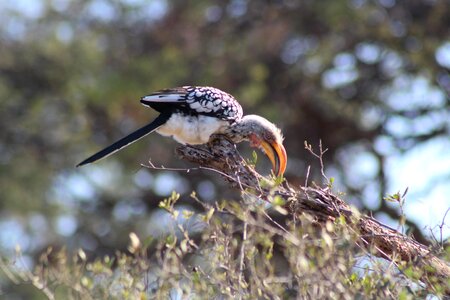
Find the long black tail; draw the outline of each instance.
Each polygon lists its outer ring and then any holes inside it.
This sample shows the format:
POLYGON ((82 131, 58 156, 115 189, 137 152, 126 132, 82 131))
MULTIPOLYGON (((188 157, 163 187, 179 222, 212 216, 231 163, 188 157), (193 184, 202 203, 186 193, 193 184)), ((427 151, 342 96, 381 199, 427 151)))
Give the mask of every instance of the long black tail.
POLYGON ((96 161, 111 155, 132 143, 140 139, 149 134, 165 123, 170 117, 170 114, 165 113, 161 113, 159 116, 150 123, 119 140, 114 143, 106 148, 98 152, 79 163, 76 167, 79 167, 96 161))

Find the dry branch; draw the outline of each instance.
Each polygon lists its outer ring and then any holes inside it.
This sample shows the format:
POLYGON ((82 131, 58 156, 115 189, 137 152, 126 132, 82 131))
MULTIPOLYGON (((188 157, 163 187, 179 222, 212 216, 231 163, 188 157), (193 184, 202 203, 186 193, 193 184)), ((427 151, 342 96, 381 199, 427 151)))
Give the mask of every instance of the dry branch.
MULTIPOLYGON (((427 284, 428 290, 433 291, 436 283, 446 288, 446 293, 450 294, 449 280, 450 276, 450 267, 448 263, 435 256, 430 249, 411 238, 400 233, 382 224, 371 217, 359 213, 353 209, 344 201, 335 195, 327 188, 301 187, 298 191, 292 188, 286 183, 277 187, 275 193, 283 198, 286 202, 286 208, 292 218, 304 213, 314 216, 319 224, 334 220, 343 216, 348 224, 359 233, 359 243, 376 256, 389 260, 399 265, 406 263, 419 267, 422 272, 421 281, 427 284)), ((209 168, 221 174, 234 187, 250 189, 261 198, 265 200, 269 199, 275 191, 267 187, 261 187, 260 182, 264 178, 251 167, 247 165, 244 160, 236 150, 235 145, 223 138, 218 137, 207 145, 193 146, 181 146, 177 149, 177 153, 181 158, 199 165, 204 168, 209 168)))

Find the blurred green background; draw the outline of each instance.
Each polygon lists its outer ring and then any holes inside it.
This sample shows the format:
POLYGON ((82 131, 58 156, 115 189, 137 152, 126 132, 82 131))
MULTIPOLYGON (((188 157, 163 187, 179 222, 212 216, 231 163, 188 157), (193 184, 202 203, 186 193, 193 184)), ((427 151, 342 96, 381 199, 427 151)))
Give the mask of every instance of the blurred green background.
MULTIPOLYGON (((130 230, 142 236, 158 236, 170 228, 170 218, 156 206, 174 190, 181 193, 180 207, 197 207, 188 195, 195 190, 203 202, 238 198, 238 193, 230 189, 217 174, 207 171, 172 171, 141 168, 149 159, 157 166, 188 168, 193 166, 175 157, 175 141, 154 134, 97 164, 75 169, 78 162, 154 118, 158 114, 138 104, 140 97, 156 90, 183 85, 211 85, 233 94, 244 107, 244 112, 260 114, 282 127, 289 159, 286 178, 293 187, 304 184, 307 167, 311 166, 310 181, 322 182, 318 161, 303 148, 305 139, 317 149, 320 139, 328 150, 324 158, 327 176, 335 178, 334 190, 345 192, 345 200, 365 211, 370 210, 380 220, 396 228, 401 212, 397 204, 381 200, 386 195, 409 189, 403 210, 407 218, 405 230, 425 244, 450 236, 449 221, 443 218, 450 205, 450 112, 449 108, 450 74, 450 7, 445 0, 256 1, 236 0, 229 1, 101 0, 18 0, 0 2, 0 251, 3 257, 12 256, 18 244, 24 254, 22 263, 31 268, 36 257, 49 246, 66 247, 70 252, 82 247, 90 258, 126 249, 130 230)), ((269 164, 260 152, 258 170, 268 173, 269 164)), ((247 157, 252 158, 248 146, 240 146, 247 157)))

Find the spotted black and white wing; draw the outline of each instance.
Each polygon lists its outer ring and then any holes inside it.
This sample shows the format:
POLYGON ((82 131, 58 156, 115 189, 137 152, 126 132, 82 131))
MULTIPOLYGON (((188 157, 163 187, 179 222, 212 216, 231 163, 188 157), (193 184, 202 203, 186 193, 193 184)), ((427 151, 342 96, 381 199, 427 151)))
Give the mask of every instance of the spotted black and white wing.
POLYGON ((218 119, 233 122, 239 121, 242 117, 243 113, 242 108, 235 98, 231 95, 218 89, 211 87, 186 86, 182 87, 162 90, 141 98, 141 103, 154 109, 160 112, 168 112, 173 113, 178 112, 190 115, 205 115, 215 117, 218 119))

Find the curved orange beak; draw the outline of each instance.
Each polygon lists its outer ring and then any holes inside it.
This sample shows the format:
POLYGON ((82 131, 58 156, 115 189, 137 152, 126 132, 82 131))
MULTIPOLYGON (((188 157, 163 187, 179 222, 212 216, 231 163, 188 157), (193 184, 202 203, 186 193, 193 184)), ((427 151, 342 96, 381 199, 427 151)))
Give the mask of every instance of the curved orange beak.
POLYGON ((270 160, 272 164, 274 172, 277 176, 283 175, 285 171, 287 163, 287 154, 283 145, 276 142, 268 142, 264 140, 260 142, 263 149, 265 153, 270 160))

